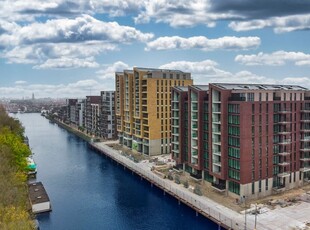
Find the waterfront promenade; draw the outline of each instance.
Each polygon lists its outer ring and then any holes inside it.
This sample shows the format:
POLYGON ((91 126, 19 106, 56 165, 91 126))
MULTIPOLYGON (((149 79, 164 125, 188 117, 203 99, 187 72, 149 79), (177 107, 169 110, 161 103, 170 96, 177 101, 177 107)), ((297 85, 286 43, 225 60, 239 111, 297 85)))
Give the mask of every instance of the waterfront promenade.
MULTIPOLYGON (((133 161, 122 155, 118 151, 111 148, 106 143, 100 142, 95 143, 89 143, 95 148, 132 171, 149 181, 163 190, 194 209, 199 213, 227 228, 236 229, 245 229, 245 219, 246 221, 246 229, 255 229, 255 216, 250 214, 245 215, 234 211, 205 197, 199 196, 193 193, 181 185, 179 185, 169 180, 163 179, 151 171, 150 165, 145 162, 135 163, 133 161)), ((257 216, 257 220, 256 229, 268 229, 272 230, 293 229, 310 229, 305 227, 305 223, 310 220, 310 203, 303 202, 292 206, 284 208, 272 210, 257 216)))

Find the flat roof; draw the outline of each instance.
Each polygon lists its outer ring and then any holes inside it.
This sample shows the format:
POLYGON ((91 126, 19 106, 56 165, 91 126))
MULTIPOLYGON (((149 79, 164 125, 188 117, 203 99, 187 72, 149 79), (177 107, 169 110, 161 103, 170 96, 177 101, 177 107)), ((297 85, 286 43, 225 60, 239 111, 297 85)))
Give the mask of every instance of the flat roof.
POLYGON ((199 90, 208 91, 209 89, 209 85, 192 85, 190 86, 199 90))
POLYGON ((173 86, 173 88, 175 88, 179 90, 180 91, 188 92, 186 91, 188 91, 188 87, 186 86, 173 86))
POLYGON ((175 72, 182 73, 186 74, 188 72, 184 72, 180 70, 169 69, 165 69, 149 68, 139 67, 135 67, 133 68, 138 70, 145 71, 151 71, 166 72, 175 72))
POLYGON ((226 83, 210 83, 223 89, 234 90, 291 90, 293 91, 300 90, 304 91, 309 89, 306 88, 301 86, 295 85, 290 85, 272 84, 244 84, 226 83))
POLYGON ((29 194, 30 200, 32 205, 35 204, 48 202, 50 201, 45 189, 42 183, 40 182, 34 182, 36 183, 32 183, 28 184, 29 194))

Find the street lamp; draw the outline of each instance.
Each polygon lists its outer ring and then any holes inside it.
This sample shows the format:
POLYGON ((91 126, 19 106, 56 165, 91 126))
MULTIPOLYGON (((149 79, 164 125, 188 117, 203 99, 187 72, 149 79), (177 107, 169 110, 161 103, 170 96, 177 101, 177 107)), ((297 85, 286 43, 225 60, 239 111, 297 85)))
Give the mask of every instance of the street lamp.
POLYGON ((246 224, 247 220, 246 219, 246 197, 244 194, 243 196, 245 208, 245 230, 247 229, 246 224))
POLYGON ((255 225, 254 230, 256 230, 257 218, 257 202, 255 205, 255 225))

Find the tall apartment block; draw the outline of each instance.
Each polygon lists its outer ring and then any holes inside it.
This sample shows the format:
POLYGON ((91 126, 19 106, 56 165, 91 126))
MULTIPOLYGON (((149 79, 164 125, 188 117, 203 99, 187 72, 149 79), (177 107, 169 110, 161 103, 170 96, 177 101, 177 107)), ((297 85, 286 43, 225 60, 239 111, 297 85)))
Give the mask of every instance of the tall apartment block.
POLYGON ((67 99, 67 110, 68 120, 73 124, 82 127, 84 126, 84 120, 85 100, 83 99, 67 99))
POLYGON ((101 96, 86 96, 85 107, 85 126, 86 130, 89 134, 99 136, 100 134, 99 123, 100 125, 100 112, 101 96))
POLYGON ((221 192, 225 192, 232 196, 261 197, 280 191, 304 185, 310 181, 310 90, 299 86, 280 85, 232 84, 222 84, 214 83, 207 86, 190 86, 186 89, 181 87, 173 87, 172 92, 172 153, 177 162, 181 166, 193 176, 208 181, 213 188, 221 192))
POLYGON ((170 153, 171 133, 171 128, 170 124, 171 116, 171 86, 183 86, 192 85, 191 74, 176 70, 154 69, 148 68, 133 68, 133 70, 126 70, 115 73, 116 87, 116 98, 115 105, 116 109, 117 127, 119 141, 121 144, 146 155, 157 155, 170 153))
POLYGON ((115 99, 115 92, 113 91, 101 91, 101 108, 100 123, 99 127, 100 131, 100 136, 106 139, 109 139, 116 138, 116 130, 115 125, 116 121, 115 116, 115 105, 114 107, 115 99))

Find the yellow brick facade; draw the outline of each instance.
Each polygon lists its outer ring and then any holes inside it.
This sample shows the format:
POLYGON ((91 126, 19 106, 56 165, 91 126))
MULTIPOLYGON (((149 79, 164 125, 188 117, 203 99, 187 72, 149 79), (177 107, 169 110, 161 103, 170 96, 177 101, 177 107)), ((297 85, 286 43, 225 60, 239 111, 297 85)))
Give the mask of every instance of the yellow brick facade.
POLYGON ((170 153, 170 138, 171 134, 170 125, 170 103, 171 87, 176 85, 183 86, 191 85, 192 81, 190 74, 175 70, 148 69, 146 68, 134 68, 133 71, 124 71, 124 75, 116 74, 116 96, 120 95, 116 101, 115 105, 118 106, 122 105, 123 109, 119 109, 117 115, 117 120, 118 126, 119 138, 120 143, 139 152, 149 155, 157 155, 170 153), (121 81, 124 83, 121 88, 121 81), (123 101, 117 101, 118 99, 123 101))

